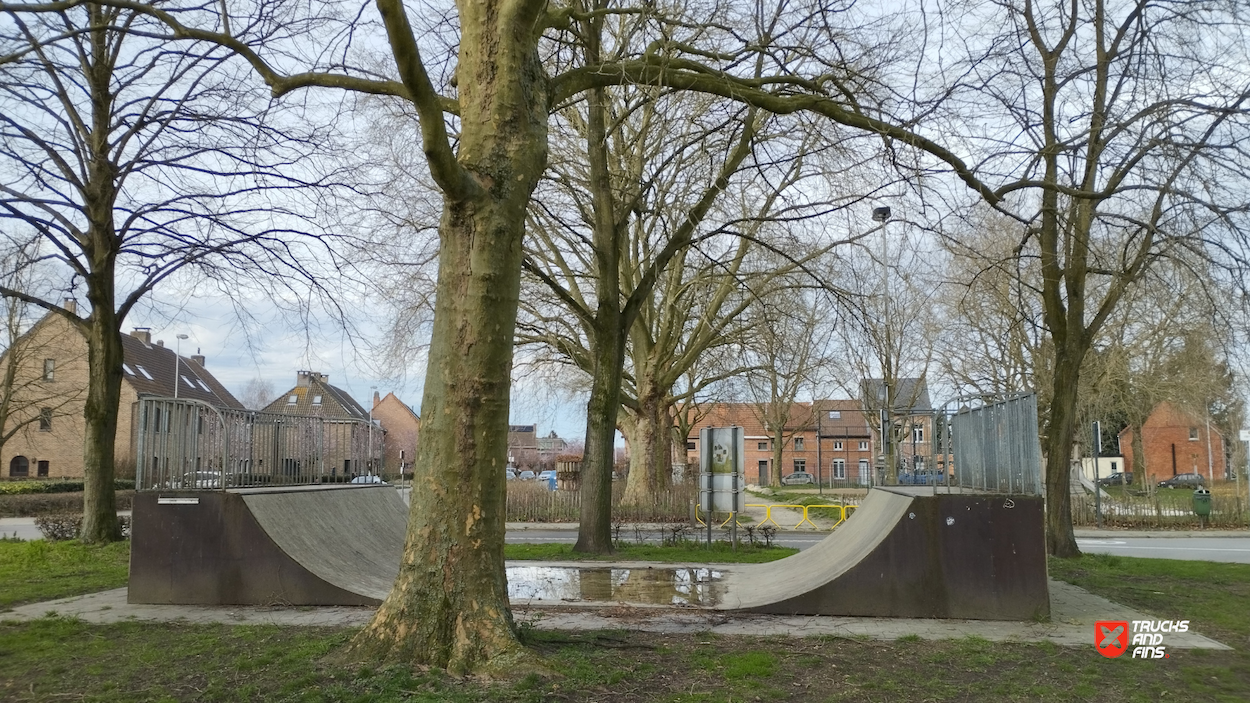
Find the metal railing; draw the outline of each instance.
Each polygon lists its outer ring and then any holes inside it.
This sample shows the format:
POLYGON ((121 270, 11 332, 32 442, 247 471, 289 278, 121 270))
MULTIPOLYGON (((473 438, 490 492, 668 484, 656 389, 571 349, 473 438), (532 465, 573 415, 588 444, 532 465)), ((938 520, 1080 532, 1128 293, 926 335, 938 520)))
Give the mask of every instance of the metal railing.
POLYGON ((354 476, 369 473, 379 462, 384 434, 380 428, 370 426, 367 421, 219 408, 194 399, 144 398, 139 401, 136 432, 136 490, 219 490, 235 487, 306 484, 347 481, 354 476))
MULTIPOLYGON (((747 503, 746 508, 765 508, 765 517, 756 525, 761 527, 770 523, 779 528, 797 530, 804 524, 810 524, 813 529, 822 529, 810 519, 809 509, 833 509, 839 511, 839 517, 830 529, 835 529, 849 518, 850 512, 859 507, 855 504, 815 504, 811 505, 793 504, 751 504, 747 503), (787 528, 776 521, 771 511, 775 508, 802 510, 802 516, 799 522, 792 527, 787 528)), ((701 509, 696 504, 694 515, 696 523, 701 526, 707 525, 703 518, 701 509)), ((719 527, 726 527, 736 516, 732 514, 723 521, 719 523, 719 527)), ((739 521, 739 527, 747 524, 739 521)))

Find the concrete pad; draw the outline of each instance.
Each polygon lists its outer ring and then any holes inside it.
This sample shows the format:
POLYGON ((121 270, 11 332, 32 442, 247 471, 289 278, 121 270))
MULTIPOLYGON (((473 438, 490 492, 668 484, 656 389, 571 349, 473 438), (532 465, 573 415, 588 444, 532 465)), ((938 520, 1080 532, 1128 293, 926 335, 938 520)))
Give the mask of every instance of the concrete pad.
MULTIPOLYGON (((1047 641, 1063 646, 1092 647, 1096 620, 1142 620, 1154 617, 1099 597, 1069 583, 1050 581, 1051 622, 1031 622, 813 616, 788 616, 732 613, 692 609, 619 607, 581 608, 514 608, 514 619, 544 630, 578 631, 612 629, 665 633, 713 632, 717 634, 753 636, 826 636, 892 640, 912 635, 935 640, 976 636, 992 641, 1017 642, 1047 641)), ((0 615, 3 621, 28 621, 51 615, 76 618, 95 623, 138 621, 332 627, 359 627, 367 623, 375 611, 370 607, 289 607, 146 605, 127 603, 125 588, 78 597, 21 606, 0 615)), ((1231 650, 1226 645, 1192 632, 1166 635, 1165 645, 1177 649, 1231 650)))

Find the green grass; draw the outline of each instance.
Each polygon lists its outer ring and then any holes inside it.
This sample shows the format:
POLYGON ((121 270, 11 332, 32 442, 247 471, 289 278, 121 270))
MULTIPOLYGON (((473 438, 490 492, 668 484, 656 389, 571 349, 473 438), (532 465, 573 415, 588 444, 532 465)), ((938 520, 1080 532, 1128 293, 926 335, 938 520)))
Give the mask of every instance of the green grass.
POLYGON ((10 608, 24 603, 55 599, 121 587, 126 584, 128 576, 129 542, 123 542, 102 546, 87 546, 74 541, 56 542, 41 540, 26 542, 0 540, 0 608, 10 608))
POLYGON ((572 545, 551 543, 535 544, 505 544, 505 558, 511 560, 575 561, 649 561, 669 563, 760 563, 774 561, 797 553, 798 549, 783 547, 767 547, 739 544, 736 551, 726 542, 714 542, 710 549, 702 544, 693 542, 671 546, 625 543, 618 545, 616 552, 608 555, 591 555, 572 552, 572 545))
MULTIPOLYGON (((852 496, 845 496, 829 493, 822 495, 813 492, 773 489, 773 495, 767 497, 771 500, 778 503, 809 506, 816 505, 828 505, 844 503, 856 505, 863 499, 852 496)), ((833 508, 809 508, 809 516, 838 521, 841 517, 841 510, 833 508)))

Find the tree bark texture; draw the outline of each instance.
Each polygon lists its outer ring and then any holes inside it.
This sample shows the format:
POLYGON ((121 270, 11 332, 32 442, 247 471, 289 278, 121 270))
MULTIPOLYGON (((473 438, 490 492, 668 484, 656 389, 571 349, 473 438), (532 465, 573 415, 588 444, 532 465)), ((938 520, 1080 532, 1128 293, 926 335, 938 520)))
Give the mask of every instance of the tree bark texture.
POLYGON ((1067 558, 1079 556, 1072 525, 1070 483, 1071 455, 1077 412, 1078 388, 1081 355, 1074 364, 1066 352, 1059 352, 1056 362, 1052 401, 1047 425, 1045 490, 1046 494, 1046 537, 1048 553, 1056 557, 1067 558))
MULTIPOLYGON (((518 302, 526 205, 547 162, 547 90, 532 28, 533 3, 490 2, 460 5, 462 35, 458 69, 462 128, 455 163, 430 164, 445 175, 461 168, 476 185, 446 192, 440 231, 439 269, 432 336, 422 404, 423 432, 414 467, 413 488, 405 549, 397 582, 369 625, 355 637, 347 657, 434 666, 456 673, 514 673, 529 657, 515 635, 508 605, 503 553, 506 496, 505 475, 511 365, 518 302)), ((432 163, 446 155, 425 145, 432 163)))
MULTIPOLYGON (((608 323, 601 327, 594 342, 595 366, 590 397, 587 406, 587 427, 580 486, 581 500, 578 537, 573 549, 577 552, 602 554, 613 551, 611 535, 612 491, 612 479, 615 449, 614 442, 620 403, 621 376, 624 357, 624 337, 616 323, 608 323)), ((605 312, 601 301, 600 316, 605 312)))
POLYGON ((648 392, 638 398, 638 407, 630 427, 630 470, 622 502, 646 506, 654 503, 657 496, 671 486, 672 461, 673 423, 668 404, 662 395, 648 392))
POLYGON ((80 540, 90 543, 117 541, 123 539, 117 516, 114 487, 115 465, 115 449, 122 378, 123 350, 121 335, 113 311, 112 286, 113 278, 111 274, 93 278, 89 283, 89 297, 93 310, 87 329, 88 353, 88 386, 84 414, 84 511, 80 540))

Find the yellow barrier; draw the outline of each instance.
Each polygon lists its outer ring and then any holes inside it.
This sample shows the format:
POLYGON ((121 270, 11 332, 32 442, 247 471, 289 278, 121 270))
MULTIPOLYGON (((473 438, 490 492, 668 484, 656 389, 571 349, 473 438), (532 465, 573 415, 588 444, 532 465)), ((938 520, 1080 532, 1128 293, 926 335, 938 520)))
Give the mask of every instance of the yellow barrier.
MULTIPOLYGON (((856 509, 858 505, 850 504, 804 505, 794 504, 744 504, 748 508, 766 508, 766 517, 759 523, 760 527, 770 522, 779 528, 784 528, 772 517, 771 512, 773 508, 802 509, 802 519, 790 529, 797 529, 805 523, 811 524, 813 528, 820 528, 811 520, 808 512, 810 508, 830 508, 839 510, 840 517, 832 527, 835 528, 848 519, 848 511, 856 509)), ((707 526, 700 516, 700 507, 695 505, 695 518, 699 525, 707 526)), ((733 519, 733 514, 719 525, 723 527, 733 519)), ((742 526, 742 522, 737 523, 742 526)))

